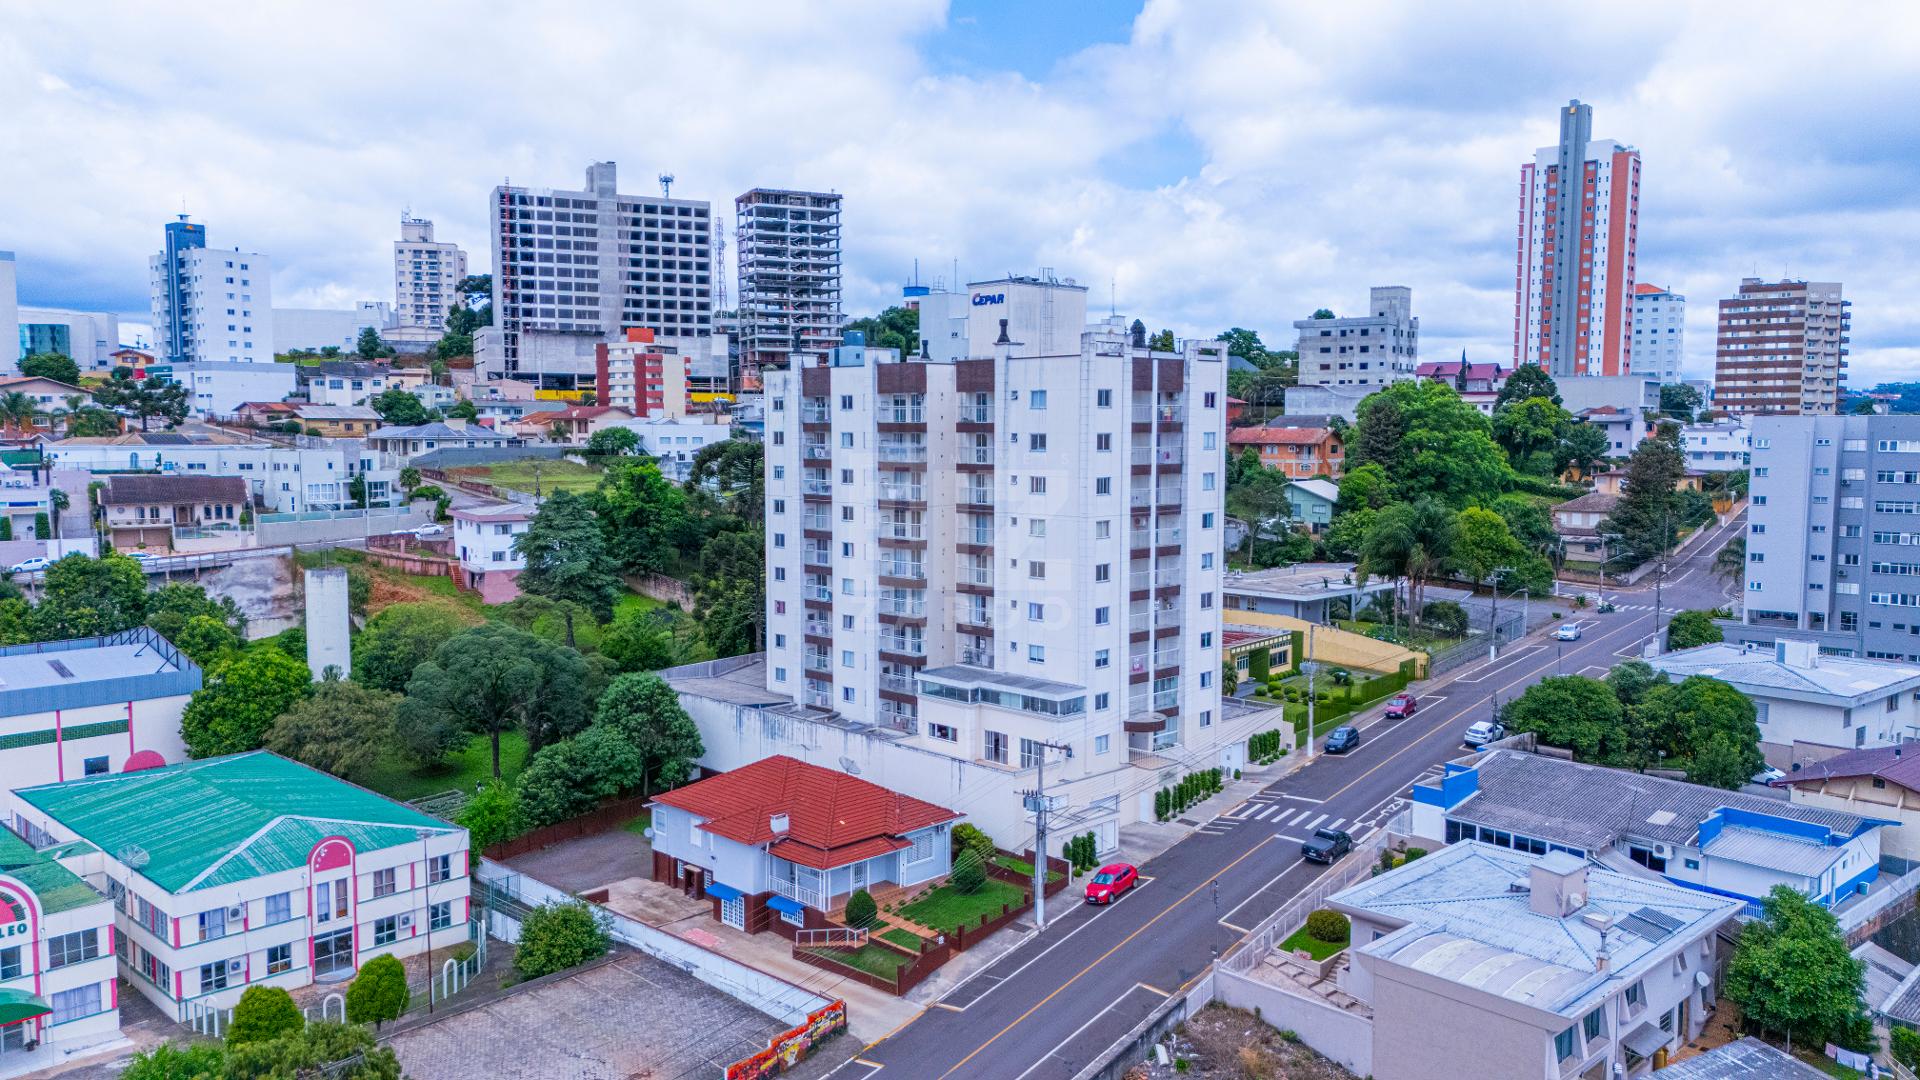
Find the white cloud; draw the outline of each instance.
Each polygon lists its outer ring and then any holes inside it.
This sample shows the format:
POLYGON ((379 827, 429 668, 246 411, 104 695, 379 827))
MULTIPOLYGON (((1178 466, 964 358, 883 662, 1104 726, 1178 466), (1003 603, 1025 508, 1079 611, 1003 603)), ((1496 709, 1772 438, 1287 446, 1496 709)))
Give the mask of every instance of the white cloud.
POLYGON ((1855 383, 1902 376, 1920 340, 1920 274, 1905 256, 1920 240, 1920 207, 1912 184, 1920 122, 1904 105, 1920 90, 1920 14, 1888 2, 1809 19, 1803 5, 1748 3, 1734 19, 1712 5, 1636 4, 1584 11, 1534 4, 1148 2, 1128 39, 1064 56, 1045 77, 951 73, 939 62, 946 11, 939 1, 765 2, 667 6, 341 3, 303 8, 240 3, 179 6, 14 4, 0 30, 0 108, 10 145, 0 162, 0 245, 19 250, 24 290, 40 299, 144 306, 145 258, 183 201, 217 242, 271 252, 282 303, 332 304, 390 294, 387 264, 401 208, 427 216, 486 263, 486 195, 498 181, 573 187, 589 160, 618 159, 629 191, 671 170, 677 192, 727 201, 750 185, 833 188, 847 194, 848 311, 889 303, 917 256, 925 274, 985 275, 1046 265, 1090 284, 1112 281, 1123 311, 1188 334, 1247 324, 1284 343, 1289 322, 1318 306, 1353 309, 1371 283, 1412 285, 1432 356, 1467 347, 1485 359, 1509 355, 1517 166, 1554 135, 1555 107, 1575 95, 1596 105, 1596 134, 1637 145, 1645 157, 1639 276, 1689 293, 1689 367, 1710 370, 1714 303, 1749 273, 1843 280, 1855 301, 1855 383))

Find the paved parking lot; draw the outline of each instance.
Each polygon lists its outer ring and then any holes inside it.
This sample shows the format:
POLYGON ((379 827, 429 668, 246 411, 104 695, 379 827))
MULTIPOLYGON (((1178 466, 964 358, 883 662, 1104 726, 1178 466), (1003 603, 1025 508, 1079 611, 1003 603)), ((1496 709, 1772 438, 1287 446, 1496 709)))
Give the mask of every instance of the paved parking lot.
POLYGON ((671 966, 637 953, 627 953, 614 961, 393 1036, 391 1043, 411 1080, 465 1080, 472 1077, 526 1077, 541 1080, 626 1080, 631 1077, 716 1076, 731 1063, 759 1050, 785 1026, 671 966))

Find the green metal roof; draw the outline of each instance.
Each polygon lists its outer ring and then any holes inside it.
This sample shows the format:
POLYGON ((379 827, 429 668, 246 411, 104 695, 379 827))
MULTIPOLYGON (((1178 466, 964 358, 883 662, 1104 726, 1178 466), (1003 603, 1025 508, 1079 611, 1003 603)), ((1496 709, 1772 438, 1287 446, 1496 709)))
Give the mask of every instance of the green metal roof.
POLYGON ((106 898, 73 873, 55 861, 48 853, 37 852, 23 840, 9 831, 0 830, 0 872, 15 877, 35 893, 45 914, 53 914, 106 902, 106 898))
POLYGON ((169 892, 190 891, 303 866, 314 844, 331 834, 347 837, 360 852, 414 841, 418 830, 456 831, 441 820, 265 750, 128 773, 110 775, 18 790, 17 796, 169 892))
POLYGON ((10 1025, 50 1014, 52 1009, 46 1000, 25 990, 15 989, 0 990, 0 1026, 10 1025))

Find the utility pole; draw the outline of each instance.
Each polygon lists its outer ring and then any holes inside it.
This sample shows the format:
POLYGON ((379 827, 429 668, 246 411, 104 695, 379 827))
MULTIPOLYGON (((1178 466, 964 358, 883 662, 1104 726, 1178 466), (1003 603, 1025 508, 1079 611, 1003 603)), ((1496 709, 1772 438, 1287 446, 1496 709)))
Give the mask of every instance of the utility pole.
POLYGON ((1660 559, 1656 580, 1656 602, 1653 613, 1653 638, 1656 655, 1664 651, 1661 622, 1662 608, 1662 593, 1664 581, 1667 571, 1667 561, 1671 523, 1670 512, 1663 514, 1662 525, 1660 559))
POLYGON ((1033 867, 1033 895, 1035 926, 1038 931, 1046 928, 1045 900, 1045 888, 1047 868, 1047 820, 1051 807, 1051 801, 1044 791, 1045 756, 1049 749, 1072 753, 1067 745, 1050 742, 1040 742, 1037 763, 1036 788, 1022 792, 1025 808, 1033 812, 1035 817, 1035 843, 1033 867))
POLYGON ((1501 574, 1512 571, 1510 567, 1495 567, 1492 572, 1492 579, 1490 589, 1492 597, 1492 604, 1490 622, 1490 660, 1497 660, 1499 640, 1498 605, 1498 584, 1501 574))

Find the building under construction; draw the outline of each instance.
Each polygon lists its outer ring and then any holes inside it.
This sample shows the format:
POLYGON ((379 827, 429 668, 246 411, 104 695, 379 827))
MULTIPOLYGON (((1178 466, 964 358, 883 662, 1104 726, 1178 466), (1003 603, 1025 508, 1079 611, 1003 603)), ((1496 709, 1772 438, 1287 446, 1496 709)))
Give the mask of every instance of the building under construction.
POLYGON ((790 366, 795 352, 822 356, 838 342, 841 324, 841 198, 839 194, 754 188, 736 198, 737 223, 734 240, 738 263, 739 366, 735 385, 741 389, 758 389, 761 368, 790 366))

